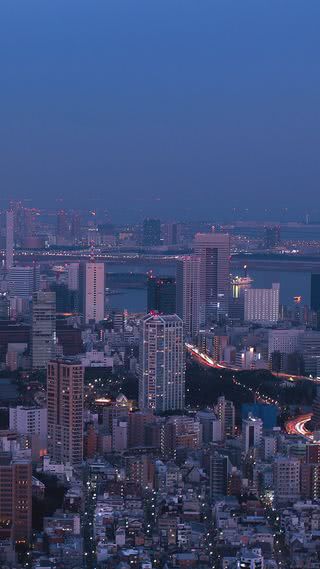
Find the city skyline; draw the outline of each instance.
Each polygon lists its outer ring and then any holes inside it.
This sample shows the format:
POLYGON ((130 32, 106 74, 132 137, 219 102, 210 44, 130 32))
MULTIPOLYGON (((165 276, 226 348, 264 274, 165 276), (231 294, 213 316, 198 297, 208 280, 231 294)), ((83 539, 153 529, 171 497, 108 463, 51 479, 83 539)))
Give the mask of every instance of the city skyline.
POLYGON ((320 119, 316 94, 319 88, 319 77, 315 70, 319 56, 318 34, 315 24, 320 14, 319 2, 284 1, 281 6, 274 0, 259 6, 248 0, 240 5, 235 2, 185 2, 182 8, 177 2, 150 3, 140 0, 133 5, 128 1, 57 3, 53 6, 36 0, 25 3, 19 0, 15 9, 6 1, 1 8, 2 127, 3 131, 0 158, 2 196, 8 199, 30 199, 39 205, 55 207, 57 199, 63 198, 65 206, 97 207, 102 203, 116 220, 122 217, 125 203, 132 222, 148 215, 166 217, 169 202, 172 217, 204 218, 209 208, 223 216, 248 208, 254 218, 273 207, 272 202, 276 202, 278 211, 288 209, 295 216, 312 212, 319 217, 318 186, 319 169, 317 155, 320 119))

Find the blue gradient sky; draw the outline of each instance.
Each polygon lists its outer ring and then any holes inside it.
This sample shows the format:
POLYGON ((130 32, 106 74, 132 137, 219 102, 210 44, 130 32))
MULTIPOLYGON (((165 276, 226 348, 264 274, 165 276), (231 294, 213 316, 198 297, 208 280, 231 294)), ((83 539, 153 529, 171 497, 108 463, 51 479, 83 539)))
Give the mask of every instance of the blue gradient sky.
POLYGON ((266 215, 276 218, 281 208, 289 208, 288 217, 309 212, 319 219, 320 145, 320 43, 319 36, 320 0, 0 0, 0 176, 1 198, 27 198, 41 206, 56 207, 56 199, 63 196, 66 207, 101 207, 109 209, 114 219, 139 219, 147 214, 170 218, 189 218, 230 217, 233 208, 249 208, 249 217, 262 216, 265 208, 273 210, 266 215))

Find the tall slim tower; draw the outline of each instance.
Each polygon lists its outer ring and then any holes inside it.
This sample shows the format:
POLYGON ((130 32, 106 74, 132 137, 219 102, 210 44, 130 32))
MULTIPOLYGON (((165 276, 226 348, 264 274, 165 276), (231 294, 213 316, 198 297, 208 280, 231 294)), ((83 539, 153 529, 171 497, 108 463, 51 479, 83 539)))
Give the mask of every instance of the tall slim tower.
POLYGON ((177 308, 177 313, 184 322, 186 336, 189 338, 196 338, 199 332, 200 318, 200 258, 195 255, 190 255, 177 262, 177 278, 176 282, 177 298, 176 302, 177 308))
POLYGON ((96 262, 87 262, 80 265, 79 277, 80 289, 80 310, 86 324, 90 322, 98 322, 104 319, 105 313, 105 266, 103 262, 96 262))
POLYGON ((176 315, 168 315, 148 314, 143 319, 141 325, 140 352, 139 405, 142 410, 152 409, 157 412, 180 409, 184 409, 185 393, 185 361, 184 340, 183 321, 176 315))
POLYGON ((195 253, 200 257, 200 313, 201 319, 200 324, 205 327, 210 325, 215 322, 226 317, 228 313, 229 287, 230 271, 230 239, 229 235, 220 233, 209 233, 207 234, 199 233, 195 235, 194 246, 195 253))
POLYGON ((53 360, 48 363, 47 374, 47 394, 48 416, 48 453, 53 460, 59 463, 63 463, 78 464, 82 462, 83 456, 83 396, 84 368, 78 361, 72 360, 62 359, 60 360, 53 360))
POLYGON ((46 292, 40 291, 33 294, 32 315, 32 369, 45 369, 49 360, 55 356, 56 334, 56 296, 54 292, 46 292))
POLYGON ((6 212, 6 268, 8 272, 12 268, 13 264, 14 241, 14 213, 11 209, 6 212))

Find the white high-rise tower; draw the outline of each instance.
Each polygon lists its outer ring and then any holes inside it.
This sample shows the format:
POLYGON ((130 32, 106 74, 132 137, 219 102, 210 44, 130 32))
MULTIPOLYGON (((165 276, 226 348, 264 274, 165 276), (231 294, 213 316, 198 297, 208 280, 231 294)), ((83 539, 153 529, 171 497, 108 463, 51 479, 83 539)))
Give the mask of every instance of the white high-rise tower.
POLYGON ((180 409, 184 409, 185 393, 185 356, 183 322, 177 315, 169 315, 149 314, 143 318, 141 325, 141 335, 139 359, 140 367, 139 392, 139 403, 140 409, 151 409, 157 412, 180 409))
POLYGON ((186 336, 189 338, 196 338, 199 332, 200 318, 200 258, 195 255, 189 255, 178 261, 177 270, 176 286, 177 294, 177 300, 176 305, 177 309, 177 313, 182 319, 184 323, 186 336))
POLYGON ((104 319, 105 313, 105 266, 103 262, 97 262, 91 261, 81 264, 80 265, 79 277, 80 289, 80 309, 85 323, 94 322, 98 322, 104 319))

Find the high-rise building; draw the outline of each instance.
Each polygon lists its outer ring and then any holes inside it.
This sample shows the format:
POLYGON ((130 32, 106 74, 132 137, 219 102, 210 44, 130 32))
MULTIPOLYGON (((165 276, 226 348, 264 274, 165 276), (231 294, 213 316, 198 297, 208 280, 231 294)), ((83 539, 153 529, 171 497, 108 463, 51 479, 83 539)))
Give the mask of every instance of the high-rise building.
POLYGON ((194 251, 200 258, 200 324, 204 327, 211 326, 213 323, 225 318, 228 313, 229 290, 230 274, 230 239, 229 235, 220 233, 196 233, 194 243, 194 251))
POLYGON ((60 210, 57 214, 56 238, 56 241, 57 245, 61 245, 65 244, 68 239, 69 235, 69 228, 67 212, 64 210, 60 210))
POLYGON ((78 464, 82 462, 83 456, 83 396, 84 368, 77 360, 58 359, 48 362, 47 375, 48 437, 48 453, 53 460, 62 463, 78 464))
POLYGON ((56 300, 54 292, 46 292, 40 291, 33 294, 32 313, 32 369, 45 369, 49 360, 55 356, 56 336, 56 300))
POLYGON ((8 294, 5 292, 0 292, 0 320, 4 320, 8 321, 10 318, 10 302, 8 294))
POLYGON ((268 355, 270 360, 272 353, 276 352, 280 352, 282 354, 289 354, 298 351, 299 347, 300 338, 301 334, 305 334, 303 329, 274 329, 269 331, 268 338, 268 355))
POLYGON ((235 408, 233 402, 226 400, 224 396, 218 397, 218 401, 215 407, 215 412, 218 418, 221 421, 221 425, 223 437, 234 436, 235 432, 235 408))
POLYGON ((159 412, 184 408, 185 392, 185 361, 183 321, 176 315, 165 315, 151 314, 144 317, 141 324, 141 336, 139 356, 140 361, 139 396, 139 405, 141 410, 152 409, 159 412))
POLYGON ((76 291, 80 290, 79 289, 79 263, 70 263, 67 268, 68 282, 68 286, 69 290, 76 291))
POLYGON ((311 277, 311 282, 310 307, 312 311, 316 313, 316 327, 319 331, 320 327, 320 274, 312 274, 311 277))
POLYGON ((312 330, 308 330, 299 336, 299 350, 303 356, 304 368, 305 373, 309 375, 316 376, 320 376, 320 331, 312 330))
POLYGON ((161 224, 159 219, 154 219, 148 218, 143 221, 143 245, 148 246, 156 246, 160 245, 161 235, 161 224))
POLYGON ((213 452, 213 453, 210 457, 209 480, 210 490, 210 494, 213 498, 217 498, 219 496, 227 496, 228 480, 229 474, 231 470, 231 464, 229 458, 217 452, 213 452))
POLYGON ((80 243, 81 239, 81 218, 79 213, 75 212, 72 214, 71 225, 71 237, 74 244, 80 243))
POLYGON ((264 229, 264 247, 267 249, 273 248, 280 244, 281 239, 280 234, 280 226, 266 226, 264 229))
POLYGON ((32 468, 31 461, 13 456, 10 452, 0 452, 0 512, 1 538, 10 541, 14 543, 21 540, 29 542, 31 537, 32 523, 32 468))
POLYGON ((279 319, 279 299, 280 285, 277 283, 273 283, 271 289, 256 289, 254 288, 246 289, 244 293, 244 318, 246 322, 254 322, 264 324, 275 324, 279 319))
POLYGON ((248 418, 242 421, 242 448, 245 455, 251 449, 260 447, 262 439, 263 425, 262 419, 252 416, 254 415, 249 414, 248 418))
POLYGON ((200 258, 195 255, 189 255, 178 261, 177 268, 176 293, 177 291, 176 307, 176 311, 184 323, 186 336, 189 338, 196 338, 199 332, 200 320, 200 258))
POLYGON ((156 311, 162 314, 176 314, 176 282, 174 277, 158 277, 149 276, 147 290, 147 312, 156 311))
POLYGON ((311 277, 311 287, 310 304, 311 310, 312 310, 316 312, 320 311, 320 274, 312 274, 311 277))
POLYGON ((14 213, 11 209, 6 212, 6 266, 7 272, 13 267, 14 261, 13 257, 14 253, 14 213))
POLYGON ((282 502, 286 504, 293 503, 299 499, 300 495, 300 460, 279 456, 274 459, 273 466, 274 494, 276 502, 282 502))
POLYGON ((80 312, 82 313, 84 321, 87 324, 91 322, 98 322, 104 319, 105 313, 105 267, 103 262, 88 262, 80 264, 79 277, 80 290, 79 295, 80 312))
POLYGON ((29 299, 32 297, 33 293, 38 291, 40 287, 40 266, 35 264, 31 266, 14 266, 10 269, 8 277, 10 292, 12 296, 16 296, 23 299, 29 299))

